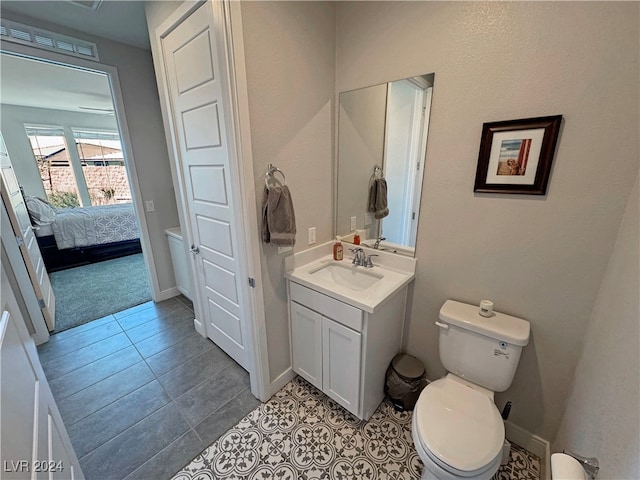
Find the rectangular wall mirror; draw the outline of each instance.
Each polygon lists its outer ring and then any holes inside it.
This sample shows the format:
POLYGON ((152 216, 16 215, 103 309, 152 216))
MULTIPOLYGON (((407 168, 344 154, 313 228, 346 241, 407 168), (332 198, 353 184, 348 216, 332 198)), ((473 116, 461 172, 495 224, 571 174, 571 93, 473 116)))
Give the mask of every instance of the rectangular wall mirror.
POLYGON ((431 103, 435 75, 431 73, 340 93, 339 98, 336 219, 336 235, 341 236, 344 242, 353 243, 355 233, 359 234, 362 244, 374 247, 377 239, 385 238, 377 243, 379 249, 413 256, 415 251, 431 103), (381 177, 386 183, 386 197, 382 190, 381 177))

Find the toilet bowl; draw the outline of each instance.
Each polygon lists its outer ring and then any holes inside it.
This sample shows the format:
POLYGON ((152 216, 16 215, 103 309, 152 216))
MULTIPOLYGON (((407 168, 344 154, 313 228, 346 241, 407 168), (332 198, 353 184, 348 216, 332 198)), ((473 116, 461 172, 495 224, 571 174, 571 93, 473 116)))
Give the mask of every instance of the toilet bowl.
POLYGON ((519 361, 522 348, 528 343, 530 327, 527 321, 497 312, 488 317, 480 316, 478 307, 447 299, 439 312, 439 349, 440 359, 448 374, 443 378, 430 383, 421 393, 414 409, 412 423, 412 435, 416 450, 424 465, 422 479, 453 480, 489 480, 500 467, 505 434, 503 419, 494 402, 494 392, 506 390, 511 384, 519 361))
POLYGON ((504 437, 504 424, 490 393, 470 386, 467 382, 450 374, 445 378, 435 381, 423 390, 414 410, 412 424, 412 434, 417 452, 425 465, 422 478, 443 480, 466 479, 490 479, 500 467, 504 437))
POLYGON ((592 457, 586 457, 570 452, 562 453, 553 453, 551 456, 551 478, 554 480, 593 480, 597 477, 599 470, 599 463, 597 459, 592 457))

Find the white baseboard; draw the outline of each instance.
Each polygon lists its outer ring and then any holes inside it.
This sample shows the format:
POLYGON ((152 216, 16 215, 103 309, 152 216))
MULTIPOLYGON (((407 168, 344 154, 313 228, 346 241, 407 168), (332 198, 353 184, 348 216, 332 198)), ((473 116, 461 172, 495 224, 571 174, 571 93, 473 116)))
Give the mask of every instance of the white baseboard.
POLYGON ((160 292, 157 300, 154 301, 158 302, 161 302, 180 295, 181 294, 177 287, 174 287, 167 289, 160 292))
POLYGON ((290 381, 295 377, 295 373, 292 368, 288 368, 273 381, 271 383, 269 387, 269 396, 273 395, 282 388, 290 381))
POLYGON ((201 336, 205 338, 207 337, 206 332, 205 326, 204 325, 201 321, 196 318, 193 319, 195 329, 201 336))
POLYGON ((550 446, 548 441, 538 436, 533 434, 518 426, 508 421, 505 421, 505 436, 510 442, 514 443, 539 457, 541 461, 541 479, 550 480, 550 475, 549 458, 550 446))

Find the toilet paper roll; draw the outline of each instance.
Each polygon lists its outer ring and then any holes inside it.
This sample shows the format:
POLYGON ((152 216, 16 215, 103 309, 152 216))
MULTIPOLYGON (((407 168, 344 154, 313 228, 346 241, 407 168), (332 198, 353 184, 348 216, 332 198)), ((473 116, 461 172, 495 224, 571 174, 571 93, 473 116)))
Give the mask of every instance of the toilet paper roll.
POLYGON ((493 314, 493 304, 494 303, 489 300, 482 300, 480 303, 480 312, 479 310, 480 315, 484 316, 485 317, 491 317, 493 314))
POLYGON ((551 455, 551 464, 552 480, 589 480, 581 464, 575 458, 563 453, 555 453, 551 455))

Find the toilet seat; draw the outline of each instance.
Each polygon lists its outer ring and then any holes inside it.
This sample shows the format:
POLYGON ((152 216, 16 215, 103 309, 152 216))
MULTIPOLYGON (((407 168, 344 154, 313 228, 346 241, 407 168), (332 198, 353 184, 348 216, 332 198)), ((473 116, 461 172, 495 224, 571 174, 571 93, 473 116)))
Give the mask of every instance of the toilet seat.
POLYGON ((491 397, 457 380, 451 375, 432 383, 423 390, 414 409, 415 430, 418 438, 414 438, 415 443, 420 442, 422 449, 434 463, 453 474, 462 477, 476 476, 491 467, 501 452, 504 440, 504 423, 491 397))

